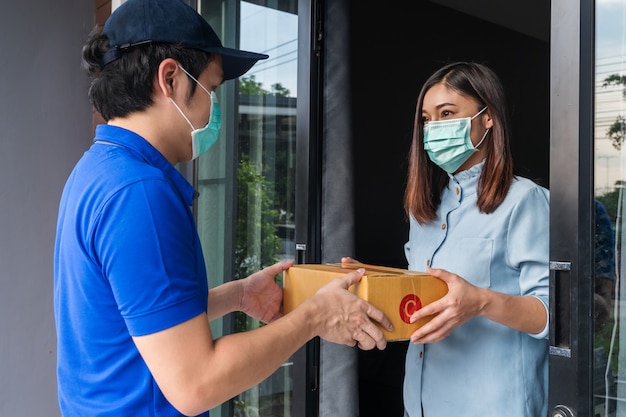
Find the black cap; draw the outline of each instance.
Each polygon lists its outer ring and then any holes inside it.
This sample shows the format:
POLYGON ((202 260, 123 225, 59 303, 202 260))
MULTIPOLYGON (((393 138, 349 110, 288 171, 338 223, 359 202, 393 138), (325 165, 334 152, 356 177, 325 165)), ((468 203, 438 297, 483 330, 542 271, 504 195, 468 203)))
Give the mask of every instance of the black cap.
POLYGON ((121 57, 125 48, 149 42, 158 42, 180 44, 185 47, 221 55, 224 74, 224 80, 234 79, 246 73, 258 60, 268 58, 268 55, 224 47, 216 33, 202 16, 181 0, 127 0, 113 12, 104 25, 103 34, 108 37, 111 49, 105 53, 101 64, 102 68, 107 64, 121 57))

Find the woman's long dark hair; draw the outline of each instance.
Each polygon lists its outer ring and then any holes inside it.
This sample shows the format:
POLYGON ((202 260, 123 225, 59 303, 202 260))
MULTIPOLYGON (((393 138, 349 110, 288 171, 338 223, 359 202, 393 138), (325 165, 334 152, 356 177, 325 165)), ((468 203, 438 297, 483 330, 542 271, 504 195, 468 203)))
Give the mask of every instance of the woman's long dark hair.
POLYGON ((478 184, 477 206, 482 213, 491 213, 497 209, 506 196, 514 176, 513 163, 510 147, 510 131, 504 89, 497 75, 489 68, 481 64, 469 62, 459 62, 445 66, 436 72, 426 81, 419 94, 415 115, 413 137, 409 155, 408 173, 404 199, 404 204, 407 215, 412 216, 420 223, 428 223, 436 218, 436 211, 441 202, 441 194, 449 180, 448 174, 432 162, 424 149, 423 138, 422 108, 425 93, 434 85, 442 84, 464 96, 472 98, 482 107, 487 106, 493 125, 482 145, 486 152, 485 163, 478 184))

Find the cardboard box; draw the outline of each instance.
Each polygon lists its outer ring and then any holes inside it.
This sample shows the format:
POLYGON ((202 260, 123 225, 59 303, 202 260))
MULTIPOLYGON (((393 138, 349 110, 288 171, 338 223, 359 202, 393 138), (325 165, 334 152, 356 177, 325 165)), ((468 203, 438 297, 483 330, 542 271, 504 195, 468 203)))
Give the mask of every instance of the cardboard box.
POLYGON ((335 264, 301 264, 293 266, 283 273, 283 288, 284 292, 283 309, 285 314, 293 310, 306 299, 314 295, 317 290, 334 279, 359 268, 363 267, 366 271, 360 282, 350 287, 350 291, 382 310, 392 322, 395 328, 391 332, 381 328, 387 341, 407 340, 414 331, 432 319, 434 316, 426 317, 412 324, 409 323, 410 316, 417 310, 430 303, 444 296, 448 290, 447 285, 442 281, 423 272, 358 263, 337 263, 335 264))

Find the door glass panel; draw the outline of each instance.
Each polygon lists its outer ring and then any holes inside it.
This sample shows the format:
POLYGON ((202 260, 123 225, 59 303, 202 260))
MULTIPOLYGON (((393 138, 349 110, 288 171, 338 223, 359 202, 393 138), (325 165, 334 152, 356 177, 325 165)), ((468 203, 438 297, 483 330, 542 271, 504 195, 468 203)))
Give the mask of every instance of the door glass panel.
POLYGON ((594 139, 595 160, 594 165, 595 223, 595 243, 594 260, 595 264, 594 321, 594 353, 593 374, 594 416, 626 416, 626 358, 619 346, 626 346, 626 311, 623 307, 626 300, 626 289, 623 282, 626 252, 620 251, 624 244, 624 215, 626 197, 624 190, 626 175, 626 75, 626 0, 597 0, 596 6, 595 106, 594 139))
MULTIPOLYGON (((198 9, 217 32, 225 46, 269 54, 269 59, 260 61, 238 80, 226 82, 216 90, 222 109, 223 122, 218 143, 198 159, 196 186, 200 194, 196 204, 197 221, 204 252, 210 287, 231 279, 243 278, 280 260, 294 258, 295 157, 297 62, 297 0, 253 1, 199 0, 198 9)), ((271 377, 225 404, 211 411, 211 416, 246 417, 264 416, 281 417, 291 415, 293 361, 289 358, 271 377)), ((242 313, 235 313, 210 324, 215 337, 256 328, 264 325, 242 313)))

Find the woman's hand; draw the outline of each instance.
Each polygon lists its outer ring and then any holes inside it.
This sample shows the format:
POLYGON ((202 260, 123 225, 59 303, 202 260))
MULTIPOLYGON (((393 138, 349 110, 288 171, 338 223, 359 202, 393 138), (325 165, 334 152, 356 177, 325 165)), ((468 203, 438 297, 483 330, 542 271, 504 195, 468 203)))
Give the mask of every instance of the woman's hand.
POLYGON ((341 263, 358 263, 360 262, 350 257, 342 257, 341 259, 341 263))
POLYGON ((459 276, 442 269, 433 269, 427 268, 427 273, 444 281, 448 287, 448 292, 444 297, 425 306, 415 312, 410 318, 410 322, 413 323, 425 317, 436 314, 431 320, 413 333, 409 339, 414 343, 431 343, 439 341, 447 337, 452 330, 466 322, 480 313, 486 302, 483 296, 485 290, 471 284, 459 276))
POLYGON ((283 296, 282 288, 275 281, 276 275, 281 274, 295 263, 292 259, 291 261, 279 262, 262 270, 257 272, 242 280, 242 293, 240 305, 240 310, 244 312, 248 315, 265 323, 268 323, 282 316, 281 308, 283 296))

